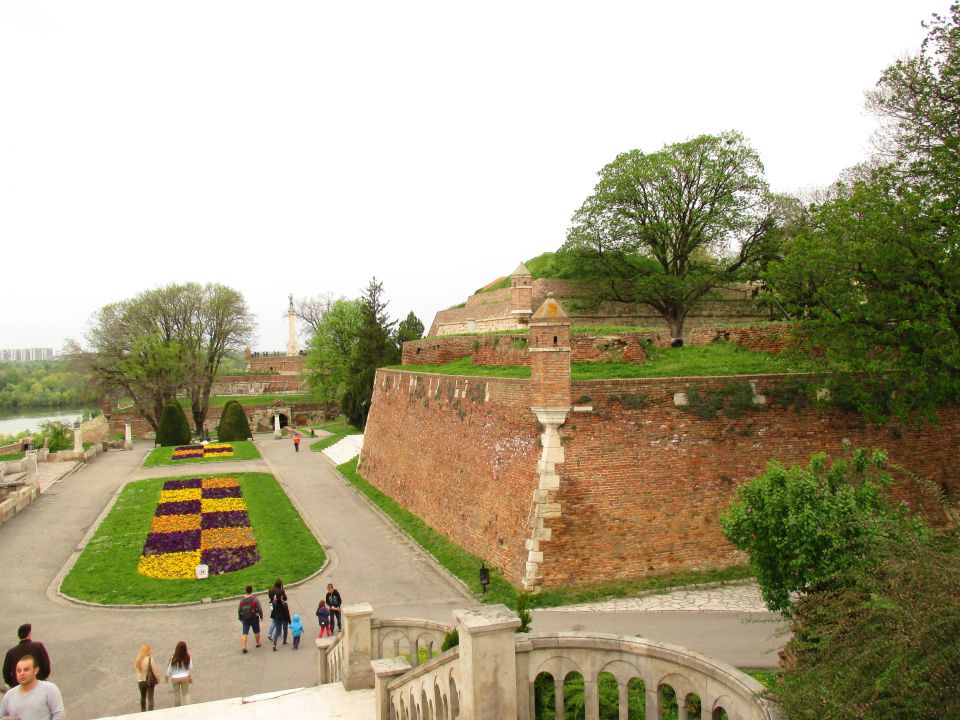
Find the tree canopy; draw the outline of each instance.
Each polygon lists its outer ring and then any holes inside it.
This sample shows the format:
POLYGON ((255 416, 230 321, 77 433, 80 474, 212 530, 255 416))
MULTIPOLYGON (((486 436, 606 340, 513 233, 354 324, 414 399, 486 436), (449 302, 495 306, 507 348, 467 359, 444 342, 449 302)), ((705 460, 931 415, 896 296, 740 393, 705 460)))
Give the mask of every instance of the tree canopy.
POLYGON ((824 355, 842 375, 833 375, 833 391, 838 398, 875 419, 894 413, 907 417, 920 410, 929 416, 940 402, 960 399, 960 265, 958 261, 960 204, 960 5, 954 4, 948 17, 934 16, 919 54, 888 67, 869 99, 869 106, 886 119, 883 156, 864 166, 847 181, 837 183, 824 201, 807 207, 806 220, 783 245, 783 258, 770 264, 765 278, 781 304, 801 319, 801 327, 813 350, 824 355))
POLYGON ((237 351, 247 345, 254 329, 254 320, 239 292, 218 284, 187 283, 182 285, 173 284, 142 292, 133 298, 104 306, 93 315, 86 337, 86 347, 75 341, 68 342, 68 350, 75 365, 90 373, 104 392, 119 392, 131 397, 136 408, 156 431, 163 406, 183 390, 190 395, 192 413, 198 434, 202 432, 208 407, 210 390, 222 359, 227 352, 237 351))
POLYGON ((723 284, 756 278, 759 267, 769 255, 775 224, 774 201, 763 178, 763 168, 758 155, 738 132, 725 132, 718 135, 704 135, 648 153, 635 150, 622 154, 601 170, 599 182, 574 217, 563 251, 574 254, 578 263, 599 282, 600 298, 648 304, 661 314, 675 337, 681 337, 685 318, 695 304, 723 284))

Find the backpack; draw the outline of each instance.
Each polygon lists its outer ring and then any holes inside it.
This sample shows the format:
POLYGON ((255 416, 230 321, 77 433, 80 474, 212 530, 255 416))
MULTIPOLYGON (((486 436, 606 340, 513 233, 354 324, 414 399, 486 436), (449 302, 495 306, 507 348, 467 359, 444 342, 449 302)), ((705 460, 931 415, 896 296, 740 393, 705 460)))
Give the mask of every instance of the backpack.
POLYGON ((240 603, 239 614, 241 620, 248 622, 252 620, 255 614, 254 603, 254 598, 252 597, 241 599, 240 603))

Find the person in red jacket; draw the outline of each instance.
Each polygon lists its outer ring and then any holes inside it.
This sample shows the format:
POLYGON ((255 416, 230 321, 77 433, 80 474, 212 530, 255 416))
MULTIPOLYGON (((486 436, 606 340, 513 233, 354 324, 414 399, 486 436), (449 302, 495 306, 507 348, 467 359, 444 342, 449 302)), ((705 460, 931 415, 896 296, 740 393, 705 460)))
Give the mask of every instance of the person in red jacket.
POLYGON ((299 452, 300 437, 298 436, 294 436, 293 441, 295 449, 295 452, 299 452))

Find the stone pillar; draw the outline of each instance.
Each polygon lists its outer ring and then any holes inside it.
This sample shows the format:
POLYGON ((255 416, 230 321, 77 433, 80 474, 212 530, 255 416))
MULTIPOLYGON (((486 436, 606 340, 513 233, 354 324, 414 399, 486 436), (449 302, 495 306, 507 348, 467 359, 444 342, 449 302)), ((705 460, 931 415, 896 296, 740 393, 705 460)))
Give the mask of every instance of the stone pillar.
POLYGON ((82 456, 83 451, 82 436, 82 432, 78 423, 74 428, 74 439, 73 452, 78 453, 82 456))
POLYGON ((491 605, 472 610, 458 610, 453 612, 458 625, 461 679, 460 696, 461 717, 476 720, 516 720, 518 716, 515 635, 515 630, 521 623, 516 614, 503 605, 491 605))
POLYGON ((376 720, 391 720, 389 693, 387 687, 390 681, 394 678, 405 673, 410 670, 410 666, 406 659, 400 656, 392 658, 375 660, 371 661, 371 667, 375 676, 374 690, 376 707, 376 720))
POLYGON ((318 685, 330 684, 333 680, 328 670, 328 664, 327 660, 329 648, 334 644, 337 638, 330 636, 315 639, 315 644, 318 652, 317 657, 318 685))
POLYGON ((125 450, 133 450, 132 435, 132 423, 128 421, 125 424, 124 447, 125 450))
POLYGON ((366 602, 342 607, 342 617, 344 622, 343 655, 343 685, 346 690, 350 690, 374 687, 374 673, 370 664, 372 659, 372 641, 371 618, 373 611, 372 606, 366 602))
POLYGON ((35 450, 27 450, 25 456, 25 470, 30 480, 30 484, 35 487, 38 493, 40 489, 40 478, 38 470, 38 452, 35 450))
POLYGON ((288 335, 287 356, 295 356, 299 354, 299 350, 296 337, 295 324, 295 317, 292 293, 289 298, 288 319, 288 335))
POLYGON ((275 413, 274 418, 274 439, 280 439, 281 435, 280 418, 278 413, 275 413))

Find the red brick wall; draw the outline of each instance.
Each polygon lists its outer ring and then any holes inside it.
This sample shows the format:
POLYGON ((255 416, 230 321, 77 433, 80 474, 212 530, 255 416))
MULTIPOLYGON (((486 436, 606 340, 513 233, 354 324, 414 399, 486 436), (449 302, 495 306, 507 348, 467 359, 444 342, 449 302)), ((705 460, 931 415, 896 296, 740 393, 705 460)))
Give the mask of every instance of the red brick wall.
MULTIPOLYGON (((474 365, 530 365, 530 357, 527 353, 528 333, 512 334, 433 337, 404 343, 401 364, 406 365, 424 365, 443 364, 458 359, 472 356, 474 365)), ((573 362, 616 360, 640 363, 647 359, 642 340, 657 336, 651 333, 624 333, 612 335, 601 335, 578 333, 570 335, 573 362)), ((663 344, 670 344, 668 336, 663 344)))
POLYGON ((527 518, 536 484, 536 467, 540 452, 536 417, 528 411, 529 380, 471 378, 379 370, 365 433, 360 472, 367 479, 425 521, 429 525, 490 564, 506 569, 514 582, 518 582, 526 557, 527 518))
MULTIPOLYGON (((812 405, 796 410, 767 405, 736 418, 701 419, 674 406, 673 393, 756 380, 759 393, 783 384, 784 376, 757 376, 752 378, 646 379, 573 382, 570 394, 594 411, 571 413, 561 430, 567 462, 559 466, 562 517, 546 522, 553 530, 552 540, 543 544, 545 586, 579 584, 674 571, 720 567, 744 561, 722 537, 717 517, 738 485, 761 472, 769 459, 805 464, 812 453, 823 450, 838 455, 845 440, 856 446, 886 448, 893 463, 902 465, 923 479, 918 482, 900 473, 894 491, 924 509, 937 524, 946 522, 936 505, 930 483, 941 486, 949 498, 960 499, 960 450, 955 440, 960 430, 960 413, 955 406, 942 410, 939 425, 919 429, 865 425, 859 416, 835 410, 820 411, 812 405)), ((380 370, 368 423, 361 471, 364 476, 445 535, 504 571, 517 584, 526 558, 524 547, 539 450, 528 381, 442 376, 380 370), (411 391, 410 378, 420 379, 411 391)))

